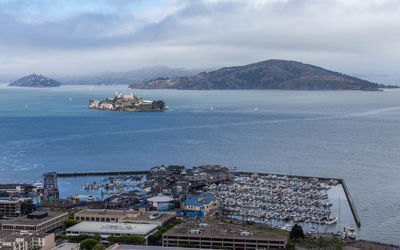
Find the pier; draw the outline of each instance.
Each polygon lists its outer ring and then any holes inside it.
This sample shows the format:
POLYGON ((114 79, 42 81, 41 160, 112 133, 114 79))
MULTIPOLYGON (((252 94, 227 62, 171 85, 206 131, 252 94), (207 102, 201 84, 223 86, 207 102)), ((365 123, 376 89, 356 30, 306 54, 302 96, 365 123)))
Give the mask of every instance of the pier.
POLYGON ((145 175, 149 173, 151 171, 145 170, 141 171, 105 171, 85 172, 73 172, 61 173, 57 173, 57 177, 63 178, 74 177, 93 176, 115 176, 134 175, 145 175))

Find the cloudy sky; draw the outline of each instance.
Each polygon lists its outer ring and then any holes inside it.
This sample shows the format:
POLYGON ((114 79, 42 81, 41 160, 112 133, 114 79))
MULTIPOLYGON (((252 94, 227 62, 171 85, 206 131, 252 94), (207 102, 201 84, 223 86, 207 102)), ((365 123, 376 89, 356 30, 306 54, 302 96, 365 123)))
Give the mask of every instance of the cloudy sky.
POLYGON ((106 72, 131 70, 154 65, 164 65, 172 67, 205 68, 247 64, 273 58, 294 60, 317 65, 330 69, 386 83, 400 83, 400 1, 396 0, 194 0, 33 0, 0 0, 0 77, 13 77, 35 72, 52 76, 75 75, 83 75, 106 72))

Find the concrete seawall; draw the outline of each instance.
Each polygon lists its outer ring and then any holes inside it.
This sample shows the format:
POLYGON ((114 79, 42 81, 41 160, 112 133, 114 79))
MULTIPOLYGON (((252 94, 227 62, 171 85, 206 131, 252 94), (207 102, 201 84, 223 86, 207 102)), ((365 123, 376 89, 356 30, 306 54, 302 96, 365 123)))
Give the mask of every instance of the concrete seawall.
POLYGON ((353 201, 351 197, 347 186, 344 180, 342 179, 340 179, 340 181, 342 185, 344 191, 348 202, 355 220, 356 223, 359 228, 361 225, 360 219, 359 217, 353 201))

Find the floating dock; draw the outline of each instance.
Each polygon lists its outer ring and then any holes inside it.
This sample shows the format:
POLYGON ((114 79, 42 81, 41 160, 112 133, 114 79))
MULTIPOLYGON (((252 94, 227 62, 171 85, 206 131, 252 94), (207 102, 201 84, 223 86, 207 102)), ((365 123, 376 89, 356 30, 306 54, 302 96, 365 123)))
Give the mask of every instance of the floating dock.
POLYGON ((357 211, 349 191, 344 179, 334 178, 321 177, 311 176, 301 176, 297 175, 281 174, 261 173, 249 172, 235 172, 232 174, 237 175, 246 175, 250 176, 255 174, 263 176, 269 175, 284 176, 293 177, 301 179, 309 179, 316 178, 324 181, 335 180, 339 182, 341 184, 345 194, 352 213, 357 226, 359 227, 361 226, 361 222, 357 211))

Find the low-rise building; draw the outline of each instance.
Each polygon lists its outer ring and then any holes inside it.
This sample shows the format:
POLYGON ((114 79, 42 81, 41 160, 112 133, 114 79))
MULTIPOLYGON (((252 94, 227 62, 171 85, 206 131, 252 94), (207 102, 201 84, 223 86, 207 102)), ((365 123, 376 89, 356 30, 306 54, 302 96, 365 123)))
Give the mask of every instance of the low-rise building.
POLYGON ((92 235, 99 234, 103 240, 107 239, 107 237, 112 236, 128 235, 137 236, 142 236, 146 238, 157 230, 157 224, 145 224, 123 223, 110 223, 88 222, 82 222, 75 225, 65 230, 67 235, 76 236, 84 234, 87 235, 92 235))
POLYGON ((183 210, 180 211, 179 214, 184 216, 195 217, 201 217, 209 215, 219 207, 219 202, 215 194, 211 193, 203 193, 199 195, 195 195, 187 196, 186 200, 183 203, 183 210))
POLYGON ((138 211, 131 213, 133 212, 128 213, 125 217, 121 218, 120 222, 129 223, 137 223, 150 224, 154 224, 158 226, 163 226, 176 219, 176 213, 170 212, 148 212, 142 213, 138 211))
POLYGON ((68 213, 48 212, 33 212, 33 213, 4 222, 1 227, 3 231, 8 231, 19 232, 21 231, 34 233, 35 232, 48 232, 60 227, 63 225, 64 220, 68 219, 68 213))
POLYGON ((80 250, 80 243, 64 243, 62 244, 57 246, 51 249, 52 250, 80 250))
POLYGON ((117 223, 121 222, 128 223, 133 223, 154 224, 162 226, 175 219, 177 214, 173 213, 169 213, 149 212, 144 211, 124 210, 111 210, 101 209, 103 210, 95 209, 85 209, 75 213, 74 219, 78 221, 93 222, 98 222, 117 223))
POLYGON ((21 216, 26 214, 32 212, 33 207, 31 198, 15 198, 8 197, 4 198, 0 198, 0 213, 7 216, 21 216))
POLYGON ((94 222, 119 222, 119 220, 127 214, 127 210, 117 210, 97 209, 85 209, 78 212, 74 215, 75 220, 81 221, 94 222))
POLYGON ((175 207, 173 198, 165 195, 159 194, 156 196, 152 197, 147 200, 151 205, 159 211, 165 211, 173 209, 175 207))
POLYGON ((210 248, 236 249, 248 249, 285 248, 287 241, 287 236, 281 235, 281 234, 252 229, 238 225, 230 224, 221 222, 218 220, 203 220, 201 223, 193 222, 182 223, 170 229, 170 230, 163 234, 163 246, 168 247, 190 246, 192 247, 212 249, 210 248))
POLYGON ((56 246, 54 233, 47 234, 45 233, 22 233, 18 232, 0 231, 0 249, 26 250, 34 249, 49 250, 56 246))

